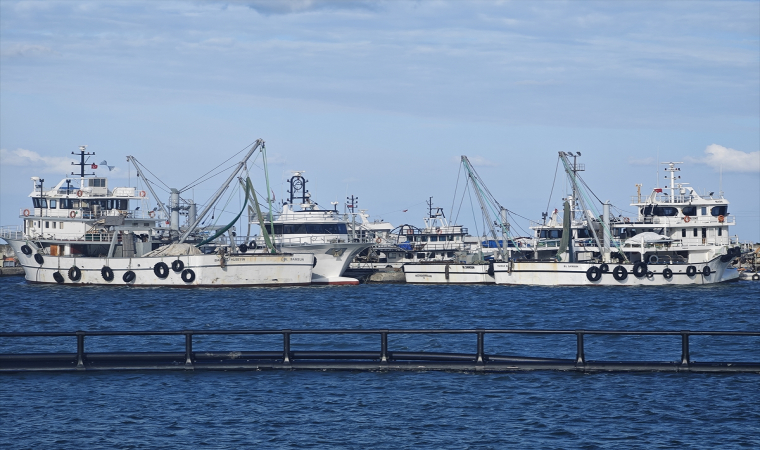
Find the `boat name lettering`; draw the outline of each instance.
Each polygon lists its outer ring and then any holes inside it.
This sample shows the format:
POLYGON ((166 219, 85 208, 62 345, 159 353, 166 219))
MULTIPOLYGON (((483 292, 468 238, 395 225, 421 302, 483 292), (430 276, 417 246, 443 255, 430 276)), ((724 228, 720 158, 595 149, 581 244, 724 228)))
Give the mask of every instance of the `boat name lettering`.
POLYGON ((473 269, 476 267, 474 266, 463 266, 463 269, 473 269))

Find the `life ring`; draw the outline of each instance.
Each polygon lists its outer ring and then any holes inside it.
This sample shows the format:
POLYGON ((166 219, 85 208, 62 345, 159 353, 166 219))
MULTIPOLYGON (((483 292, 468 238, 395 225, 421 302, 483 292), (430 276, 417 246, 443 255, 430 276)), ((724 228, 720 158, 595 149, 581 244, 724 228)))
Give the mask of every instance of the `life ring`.
POLYGON ((687 267, 686 272, 687 276, 689 276, 691 277, 695 275, 697 271, 697 269, 695 266, 691 265, 687 267))
POLYGON ((601 272, 604 273, 608 273, 609 271, 609 265, 606 263, 604 263, 599 266, 601 272))
POLYGON ((652 264, 657 264, 659 261, 659 259, 657 255, 650 255, 650 257, 648 259, 649 263, 652 264))
POLYGON ((125 272, 122 278, 125 283, 129 283, 135 280, 136 276, 135 272, 128 270, 129 271, 125 272))
POLYGON ((669 280, 670 279, 673 277, 673 273, 671 269, 669 268, 665 268, 662 273, 662 274, 664 278, 669 280))
POLYGON ((629 223, 630 222, 630 218, 629 217, 625 217, 624 220, 625 223, 629 223))
POLYGON ((184 268, 184 262, 178 259, 174 261, 173 261, 171 266, 173 271, 178 272, 182 272, 184 268))
POLYGON ((161 279, 164 279, 168 277, 169 269, 166 263, 162 262, 160 262, 154 265, 154 272, 157 277, 161 279))
POLYGON ((144 190, 139 192, 139 197, 144 197, 142 198, 146 197, 146 193, 144 190))
POLYGON ((375 239, 375 241, 378 245, 379 244, 382 242, 382 239, 378 237, 378 238, 375 239))
POLYGON ((154 218, 155 216, 155 211, 149 211, 148 215, 149 215, 150 218, 154 218))
POLYGON ((704 266, 702 273, 704 277, 709 277, 712 272, 711 268, 708 266, 704 266))
POLYGON ((690 222, 691 219, 690 216, 686 215, 683 217, 683 221, 686 223, 690 222))
POLYGON ((441 234, 442 232, 440 228, 437 228, 436 232, 437 234, 441 234))
POLYGON ((56 282, 60 284, 64 282, 65 281, 63 276, 62 276, 60 272, 56 271, 55 273, 54 271, 53 277, 56 282))
POLYGON ((68 275, 69 279, 75 282, 80 280, 81 278, 81 271, 77 266, 73 266, 68 270, 68 275))
POLYGON ((725 219, 726 218, 722 215, 719 215, 718 218, 719 223, 723 223, 725 219))
POLYGON ((114 275, 113 271, 110 267, 106 266, 104 266, 101 270, 101 274, 104 280, 109 282, 113 280, 114 279, 114 275))
POLYGON ((647 273, 647 264, 643 262, 638 262, 634 264, 632 271, 634 275, 638 278, 640 278, 646 275, 647 273))
POLYGON ((592 266, 587 269, 586 275, 587 279, 592 282, 595 282, 600 280, 602 276, 602 272, 600 268, 596 266, 592 266))
POLYGON ((28 209, 24 209, 23 212, 24 217, 29 217, 30 214, 30 210, 28 209))
POLYGON ((248 246, 244 243, 242 243, 239 247, 239 251, 242 253, 246 253, 248 249, 248 246))
POLYGON ((191 269, 186 269, 182 272, 181 277, 184 282, 189 283, 193 282, 195 279, 195 274, 193 270, 191 269))
POLYGON ((620 265, 618 265, 613 271, 613 277, 618 281, 622 281, 626 279, 628 275, 628 271, 627 270, 624 266, 620 265))
POLYGON ((32 254, 32 252, 31 248, 27 245, 26 244, 21 247, 22 254, 23 253, 28 256, 32 254))
POLYGON ((79 197, 82 197, 84 194, 85 193, 81 190, 77 190, 76 194, 78 198, 79 197))
POLYGON ((44 259, 42 255, 38 253, 37 252, 34 256, 35 261, 39 264, 41 265, 44 263, 44 259))
POLYGON ((69 213, 69 217, 71 218, 75 218, 77 214, 77 212, 73 210, 69 213))

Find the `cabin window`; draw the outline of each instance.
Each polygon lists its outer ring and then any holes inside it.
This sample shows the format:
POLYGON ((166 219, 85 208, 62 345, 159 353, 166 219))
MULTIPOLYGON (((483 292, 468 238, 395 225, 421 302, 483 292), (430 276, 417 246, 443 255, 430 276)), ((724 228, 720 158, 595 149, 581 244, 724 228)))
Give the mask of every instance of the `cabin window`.
POLYGON ((722 227, 720 227, 716 230, 718 231, 717 235, 718 233, 718 236, 722 236, 722 227))
POLYGON ((683 215, 692 216, 696 216, 697 214, 697 208, 694 206, 687 206, 682 208, 682 211, 683 215))
POLYGON ((702 228, 702 237, 704 240, 707 236, 707 228, 702 228))
POLYGON ((556 239, 560 239, 562 236, 562 230, 554 229, 550 229, 552 230, 541 230, 540 233, 540 238, 556 239))
POLYGON ((453 235, 449 235, 447 239, 449 240, 447 241, 454 241, 454 237, 453 235))
POLYGON ((728 215, 727 214, 727 205, 722 205, 718 206, 712 207, 711 211, 711 215, 715 217, 723 215, 724 216, 728 215))
POLYGON ((406 253, 405 254, 405 258, 410 260, 413 259, 413 254, 409 252, 408 252, 406 253))
POLYGON ((685 238, 686 236, 686 230, 685 228, 681 230, 681 237, 685 238))
POLYGON ((699 229, 695 228, 693 230, 693 235, 694 237, 698 237, 698 230, 699 229))
POLYGON ((643 215, 648 216, 676 216, 678 213, 678 209, 674 207, 664 206, 658 206, 650 205, 643 208, 643 215))
POLYGON ((88 182, 88 186, 91 187, 106 187, 106 179, 104 178, 93 178, 87 180, 88 182))
POLYGON ((45 228, 49 228, 49 223, 47 220, 45 223, 45 228))
POLYGON ((52 209, 56 209, 57 203, 58 202, 54 199, 51 199, 49 203, 49 207, 52 209))
POLYGON ((446 256, 449 258, 456 256, 454 255, 456 254, 452 251, 448 252, 447 252, 446 256))
POLYGON ((701 215, 705 216, 706 214, 707 216, 707 207, 702 207, 701 210, 701 215))
POLYGON ((420 241, 422 242, 426 242, 428 241, 428 237, 426 236, 420 236, 420 241))
POLYGON ((34 209, 35 208, 47 208, 47 199, 43 198, 33 198, 34 209))
POLYGON ((585 229, 578 229, 577 232, 577 238, 582 239, 587 238, 591 238, 591 234, 589 230, 585 229))
POLYGON ((436 236, 430 236, 429 238, 430 242, 436 242, 438 241, 438 237, 436 236))
POLYGON ((68 199, 60 199, 60 209, 73 209, 73 201, 74 200, 66 198, 68 199))
POLYGON ((417 259, 424 259, 426 255, 425 253, 417 253, 417 259))

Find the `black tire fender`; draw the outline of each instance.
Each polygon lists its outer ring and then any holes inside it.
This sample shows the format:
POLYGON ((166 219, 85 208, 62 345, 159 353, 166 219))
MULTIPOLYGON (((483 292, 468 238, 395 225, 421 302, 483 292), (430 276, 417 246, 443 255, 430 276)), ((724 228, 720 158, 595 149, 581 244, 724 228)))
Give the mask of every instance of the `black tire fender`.
POLYGON ((104 280, 109 282, 113 280, 114 278, 114 274, 112 269, 108 266, 104 266, 101 270, 101 274, 104 280))
POLYGON ((663 277, 666 279, 671 279, 673 276, 673 271, 669 268, 665 268, 662 273, 663 277))
POLYGON ((56 271, 53 275, 54 280, 59 284, 64 283, 65 280, 63 276, 60 272, 56 271))
POLYGON ((193 270, 191 269, 184 269, 181 275, 182 280, 187 283, 192 283, 195 279, 195 274, 193 270))
POLYGON ((643 262, 638 262, 634 264, 632 271, 635 277, 639 278, 644 277, 647 273, 647 264, 643 262))
POLYGON ((173 271, 178 273, 183 271, 184 267, 184 262, 178 259, 174 261, 173 260, 171 267, 173 271))
POLYGON ((159 262, 154 265, 154 272, 157 277, 161 279, 164 279, 168 277, 169 272, 169 268, 167 264, 163 262, 159 262))
POLYGON ((620 265, 618 265, 613 271, 613 277, 618 281, 622 281, 626 279, 628 275, 628 271, 627 270, 624 266, 620 265))
POLYGON ((135 272, 129 270, 123 274, 122 280, 126 283, 129 283, 135 280, 136 276, 135 272))
POLYGON ((81 278, 81 271, 77 266, 73 266, 68 270, 68 275, 69 279, 75 282, 80 280, 81 278))
POLYGON ((21 248, 22 253, 28 256, 32 254, 32 250, 29 246, 25 244, 21 248))
POLYGON ((599 267, 602 273, 608 273, 609 271, 609 265, 606 263, 604 263, 599 266, 601 267, 599 267))
POLYGON ((703 270, 702 271, 703 276, 708 277, 712 272, 711 268, 708 266, 704 266, 703 270))
POLYGON ((602 275, 602 271, 599 267, 595 266, 590 266, 586 272, 586 276, 589 281, 594 282, 598 281, 600 280, 602 275))
POLYGON ((38 253, 37 252, 34 256, 35 261, 39 264, 41 265, 44 263, 44 259, 42 255, 38 253))
POLYGON ((240 245, 239 248, 240 253, 246 253, 248 250, 248 246, 244 243, 240 245))
POLYGON ((697 269, 695 266, 691 265, 687 267, 686 272, 687 276, 693 277, 692 276, 696 275, 697 269))

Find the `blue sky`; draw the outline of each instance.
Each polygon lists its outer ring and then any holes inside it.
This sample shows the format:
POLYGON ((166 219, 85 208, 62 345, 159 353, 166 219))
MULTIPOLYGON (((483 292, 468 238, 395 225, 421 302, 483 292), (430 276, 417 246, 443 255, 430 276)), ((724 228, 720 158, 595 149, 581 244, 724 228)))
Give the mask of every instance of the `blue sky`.
MULTIPOLYGON (((82 144, 115 167, 111 184, 127 184, 130 173, 124 157, 132 154, 169 185, 182 187, 257 138, 266 139, 276 194, 280 199, 290 170, 305 170, 314 198, 323 205, 357 194, 361 208, 394 224, 422 224, 427 198, 450 210, 461 155, 468 155, 493 194, 510 210, 537 220, 549 200, 558 151, 582 151, 586 180, 597 195, 626 211, 637 182, 648 192, 658 182, 657 161, 685 161, 681 176, 699 191, 717 191, 722 186, 738 224, 733 231, 743 240, 760 241, 760 2, 429 1, 326 1, 50 2, 2 0, 0 12, 0 225, 20 225, 19 210, 27 206, 33 174, 57 182, 68 169, 69 154, 82 144)), ((193 192, 201 204, 217 186, 212 183, 193 192)), ((471 214, 458 221, 473 228, 471 214)), ((557 191, 550 209, 559 205, 557 191)))

